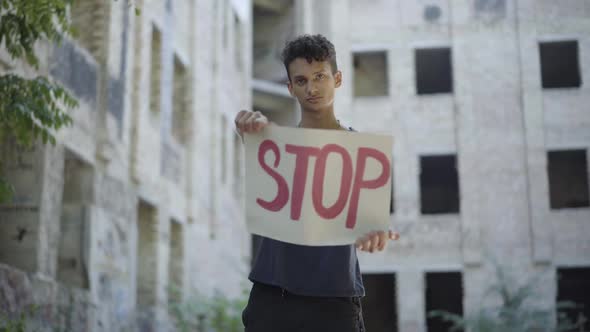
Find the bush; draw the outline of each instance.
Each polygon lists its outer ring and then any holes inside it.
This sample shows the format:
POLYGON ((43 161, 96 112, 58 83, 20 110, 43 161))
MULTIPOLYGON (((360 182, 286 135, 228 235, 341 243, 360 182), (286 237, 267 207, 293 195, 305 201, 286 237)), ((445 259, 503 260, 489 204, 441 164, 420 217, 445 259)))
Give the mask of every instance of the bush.
MULTIPOLYGON (((499 306, 481 308, 475 312, 465 317, 452 313, 440 310, 435 310, 428 313, 428 317, 438 317, 452 324, 450 331, 493 332, 557 332, 570 331, 581 328, 582 322, 572 322, 565 314, 559 313, 557 324, 553 324, 552 319, 554 312, 548 309, 540 309, 530 305, 537 296, 536 291, 539 281, 538 277, 529 279, 521 286, 513 288, 515 284, 502 266, 494 264, 496 272, 496 282, 487 291, 485 296, 498 295, 502 301, 499 306)), ((564 309, 575 309, 580 307, 570 302, 558 302, 556 306, 558 312, 564 309)))
MULTIPOLYGON (((207 296, 197 293, 185 301, 180 302, 172 300, 169 304, 169 312, 176 328, 180 331, 225 332, 236 332, 243 331, 243 326, 241 316, 242 310, 246 306, 248 293, 245 289, 241 296, 236 298, 229 298, 221 292, 216 290, 212 296, 207 296)), ((178 298, 179 290, 172 290, 173 298, 178 298)))

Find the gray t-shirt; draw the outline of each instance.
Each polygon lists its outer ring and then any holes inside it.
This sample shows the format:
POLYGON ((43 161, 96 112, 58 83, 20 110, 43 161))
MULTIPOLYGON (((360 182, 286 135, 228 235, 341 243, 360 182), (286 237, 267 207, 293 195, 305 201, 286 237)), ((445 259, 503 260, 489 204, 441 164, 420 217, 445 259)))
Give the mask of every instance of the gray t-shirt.
POLYGON ((365 292, 354 245, 332 246, 306 246, 293 244, 259 236, 259 245, 256 253, 253 267, 248 279, 252 281, 280 287, 294 294, 309 296, 332 297, 355 297, 364 296, 365 292))

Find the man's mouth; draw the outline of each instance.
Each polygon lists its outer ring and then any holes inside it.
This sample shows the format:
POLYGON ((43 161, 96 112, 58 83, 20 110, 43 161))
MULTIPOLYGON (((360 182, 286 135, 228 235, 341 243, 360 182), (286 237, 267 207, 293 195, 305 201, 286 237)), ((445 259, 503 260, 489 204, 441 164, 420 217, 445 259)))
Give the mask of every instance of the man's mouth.
POLYGON ((318 97, 311 97, 307 98, 308 103, 309 102, 313 102, 311 103, 319 101, 322 97, 316 96, 318 97))

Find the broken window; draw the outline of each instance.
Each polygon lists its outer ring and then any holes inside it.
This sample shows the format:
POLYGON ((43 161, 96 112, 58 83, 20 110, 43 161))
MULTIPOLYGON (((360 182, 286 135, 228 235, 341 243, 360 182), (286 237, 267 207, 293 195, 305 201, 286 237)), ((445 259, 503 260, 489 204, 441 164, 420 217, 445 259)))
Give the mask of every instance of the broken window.
POLYGON ((142 53, 145 41, 142 38, 144 27, 142 16, 135 19, 134 32, 133 61, 131 85, 132 89, 131 104, 131 109, 130 149, 131 156, 130 160, 131 168, 131 175, 136 181, 141 177, 139 167, 141 156, 141 151, 140 144, 142 137, 139 129, 141 125, 140 115, 141 113, 141 106, 144 99, 144 92, 142 88, 142 81, 145 81, 147 72, 145 66, 141 66, 142 53))
POLYGON ((228 46, 229 36, 229 30, 230 32, 229 25, 228 15, 230 8, 231 4, 226 0, 222 0, 221 16, 222 24, 222 44, 225 50, 228 46))
POLYGON ((81 288, 89 288, 88 269, 89 233, 88 206, 93 200, 93 184, 94 178, 92 166, 79 158, 72 152, 66 151, 64 165, 64 181, 60 227, 59 248, 57 264, 57 280, 66 284, 81 288))
POLYGON ((474 3, 475 15, 479 18, 495 18, 497 19, 505 17, 506 13, 506 0, 475 0, 474 3))
POLYGON ((456 155, 441 155, 439 156, 422 156, 420 160, 421 169, 420 176, 421 208, 421 212, 425 214, 458 213, 460 208, 459 197, 459 184, 456 163, 456 155))
MULTIPOLYGON (((280 56, 284 45, 296 35, 297 22, 296 17, 297 7, 294 0, 274 0, 272 1, 253 1, 252 12, 252 39, 251 43, 252 47, 252 75, 254 79, 258 79, 283 85, 287 80, 287 74, 280 56)), ((319 6, 322 1, 318 1, 314 6, 319 6)), ((323 15, 324 21, 327 15, 323 15)))
POLYGON ((553 209, 583 207, 589 206, 589 193, 588 170, 586 150, 563 150, 559 151, 548 151, 548 169, 550 200, 550 207, 553 209))
POLYGON ((450 48, 431 48, 429 49, 415 49, 415 62, 416 90, 418 95, 441 93, 453 93, 453 80, 452 73, 451 52, 450 48))
POLYGON ((37 255, 39 243, 40 203, 41 195, 44 185, 44 165, 43 158, 44 150, 39 144, 30 149, 18 148, 15 141, 7 139, 0 147, 1 173, 14 190, 11 201, 0 204, 0 263, 10 265, 27 272, 36 272, 39 268, 37 255))
POLYGON ((243 71, 243 52, 242 48, 243 42, 243 37, 242 33, 243 29, 242 24, 237 14, 233 13, 234 23, 233 27, 234 29, 234 55, 236 66, 237 71, 243 71))
POLYGON ((363 317, 367 331, 382 332, 387 332, 398 331, 397 320, 396 291, 396 281, 395 274, 390 273, 388 274, 364 274, 362 277, 365 288, 365 295, 362 299, 363 317))
POLYGON ((170 227, 170 246, 168 268, 168 300, 174 303, 180 303, 182 300, 182 290, 184 285, 183 281, 184 271, 184 248, 183 225, 175 220, 171 220, 170 227))
POLYGON ((584 319, 583 327, 579 327, 570 331, 586 331, 590 330, 590 320, 587 319, 590 317, 590 267, 579 267, 575 268, 561 268, 557 270, 557 302, 570 302, 576 305, 576 308, 562 308, 558 314, 558 319, 562 320, 566 319, 573 323, 581 323, 584 319))
POLYGON ((191 127, 189 95, 189 82, 187 68, 175 54, 174 59, 173 99, 172 130, 172 134, 176 141, 182 145, 186 145, 189 138, 189 128, 191 127))
POLYGON ((578 41, 561 41, 559 42, 544 42, 539 44, 542 84, 542 88, 556 88, 581 87, 581 82, 578 45, 578 41))
POLYGON ((392 167, 391 174, 391 189, 390 206, 390 210, 389 208, 390 214, 393 214, 395 209, 394 202, 394 182, 393 169, 392 167))
POLYGON ((156 305, 156 292, 157 268, 158 264, 157 259, 158 255, 157 250, 158 243, 157 220, 157 211, 155 207, 143 201, 139 201, 137 214, 138 218, 138 229, 137 270, 136 274, 137 278, 137 306, 144 308, 156 305))
POLYGON ((448 332, 452 326, 451 322, 446 321, 439 317, 430 317, 429 313, 436 310, 448 312, 459 315, 463 315, 463 297, 462 276, 461 272, 434 272, 430 273, 426 273, 426 310, 427 332, 448 332))
POLYGON ((354 97, 367 97, 384 96, 388 95, 388 88, 387 63, 386 52, 381 51, 379 52, 369 52, 357 53, 353 55, 354 75, 354 97))
POLYGON ((72 28, 76 31, 75 38, 81 46, 85 48, 100 62, 104 56, 104 47, 107 30, 106 28, 110 7, 109 3, 101 0, 86 0, 84 1, 73 1, 70 10, 71 22, 72 28))
POLYGON ((151 60, 150 89, 150 109, 153 114, 159 114, 161 105, 160 104, 161 100, 160 99, 161 76, 162 64, 162 56, 161 33, 155 25, 152 25, 151 52, 151 60))

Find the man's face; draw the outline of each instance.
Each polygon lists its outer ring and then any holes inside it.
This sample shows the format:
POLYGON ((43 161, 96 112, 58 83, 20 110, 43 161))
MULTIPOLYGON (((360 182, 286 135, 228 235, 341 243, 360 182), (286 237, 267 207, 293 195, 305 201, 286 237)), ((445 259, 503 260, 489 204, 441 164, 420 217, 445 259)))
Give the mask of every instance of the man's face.
POLYGON ((297 98, 303 110, 318 112, 333 107, 335 89, 341 85, 341 72, 332 73, 332 68, 329 61, 313 61, 309 64, 305 58, 296 58, 289 66, 290 79, 288 86, 291 95, 297 98))

